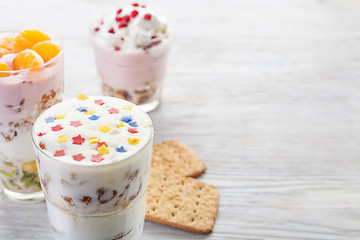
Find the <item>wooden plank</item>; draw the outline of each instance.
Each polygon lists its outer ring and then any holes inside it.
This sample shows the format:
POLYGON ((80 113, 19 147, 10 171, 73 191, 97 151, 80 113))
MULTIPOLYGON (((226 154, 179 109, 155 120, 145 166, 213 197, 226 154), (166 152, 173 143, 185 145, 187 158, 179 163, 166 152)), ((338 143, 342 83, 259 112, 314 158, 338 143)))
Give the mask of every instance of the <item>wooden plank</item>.
MULTIPOLYGON (((147 4, 167 15, 174 27, 175 38, 164 86, 163 101, 160 107, 150 114, 155 124, 155 142, 173 139, 181 140, 193 149, 204 161, 208 170, 200 179, 219 188, 220 194, 220 204, 218 216, 213 233, 206 236, 191 233, 150 222, 146 222, 142 239, 277 239, 348 240, 360 238, 360 93, 360 47, 359 2, 354 0, 343 1, 279 0, 233 0, 225 1, 213 0, 185 1, 178 2, 157 0, 147 4)), ((49 30, 63 39, 65 51, 66 73, 65 95, 67 99, 81 92, 101 95, 100 80, 94 67, 94 61, 87 27, 93 13, 105 6, 118 3, 112 0, 103 4, 100 0, 84 1, 16 1, 4 0, 1 4, 2 11, 0 21, 9 28, 16 26, 40 27, 49 30)), ((0 239, 51 239, 51 234, 47 219, 45 203, 22 205, 9 201, 0 193, 0 239)))

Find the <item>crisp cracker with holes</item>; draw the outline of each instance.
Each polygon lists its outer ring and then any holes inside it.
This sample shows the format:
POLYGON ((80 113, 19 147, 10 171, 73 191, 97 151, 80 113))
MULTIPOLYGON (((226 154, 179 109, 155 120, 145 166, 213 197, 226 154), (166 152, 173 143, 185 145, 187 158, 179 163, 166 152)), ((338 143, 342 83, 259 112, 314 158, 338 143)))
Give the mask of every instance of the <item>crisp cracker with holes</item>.
POLYGON ((208 233, 212 231, 217 212, 219 197, 218 190, 214 187, 192 178, 183 176, 177 174, 160 171, 157 169, 152 169, 150 175, 150 183, 147 190, 146 219, 152 221, 184 229, 185 230, 197 233, 208 233))
POLYGON ((205 164, 184 144, 179 141, 175 140, 171 140, 160 143, 153 146, 152 160, 151 165, 152 168, 168 172, 177 172, 184 176, 195 177, 200 175, 205 172, 206 168, 205 164))

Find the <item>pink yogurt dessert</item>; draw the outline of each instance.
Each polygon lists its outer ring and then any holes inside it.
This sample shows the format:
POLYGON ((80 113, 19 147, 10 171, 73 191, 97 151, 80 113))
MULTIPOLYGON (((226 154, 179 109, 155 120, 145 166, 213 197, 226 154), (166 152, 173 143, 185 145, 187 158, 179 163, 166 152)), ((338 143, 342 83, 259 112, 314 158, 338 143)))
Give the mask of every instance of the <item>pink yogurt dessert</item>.
MULTIPOLYGON (((9 53, 1 56, 0 61, 7 64, 11 71, 0 71, 0 175, 5 194, 12 199, 27 201, 32 201, 43 199, 40 183, 36 168, 35 158, 32 147, 31 138, 31 128, 36 119, 44 110, 61 101, 63 92, 64 71, 63 53, 61 49, 57 56, 36 68, 13 70, 13 60, 19 53, 9 53)), ((4 36, 16 36, 16 33, 2 33, 0 37, 4 36)))
POLYGON ((148 112, 156 108, 160 102, 160 98, 162 86, 162 81, 165 75, 168 55, 171 44, 171 35, 168 27, 165 21, 144 5, 134 4, 121 8, 114 9, 104 14, 95 21, 91 27, 91 39, 96 59, 97 70, 103 81, 103 94, 127 100, 138 105, 148 112))

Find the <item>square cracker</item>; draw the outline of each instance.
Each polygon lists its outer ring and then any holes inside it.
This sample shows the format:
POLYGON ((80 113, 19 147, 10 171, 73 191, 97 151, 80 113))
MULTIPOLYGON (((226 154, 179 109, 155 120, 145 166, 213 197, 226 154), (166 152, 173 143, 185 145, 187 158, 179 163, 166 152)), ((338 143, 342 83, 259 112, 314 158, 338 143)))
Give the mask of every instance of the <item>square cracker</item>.
POLYGON ((153 145, 152 159, 151 166, 152 169, 157 169, 162 171, 179 173, 179 174, 190 177, 195 177, 200 175, 205 172, 206 168, 205 164, 184 144, 176 140, 172 140, 153 145))
POLYGON ((146 214, 145 219, 179 228, 196 233, 208 233, 212 231, 217 213, 219 197, 219 191, 214 187, 204 183, 193 178, 165 172, 154 169, 152 169, 150 173, 150 182, 147 190, 146 203, 146 214))

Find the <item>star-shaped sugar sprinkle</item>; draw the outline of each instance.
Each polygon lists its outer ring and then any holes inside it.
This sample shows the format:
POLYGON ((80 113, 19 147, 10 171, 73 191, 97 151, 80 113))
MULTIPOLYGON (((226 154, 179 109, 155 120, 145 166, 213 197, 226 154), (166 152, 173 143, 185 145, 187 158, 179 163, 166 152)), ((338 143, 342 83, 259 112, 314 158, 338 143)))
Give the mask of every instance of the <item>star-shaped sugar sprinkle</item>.
POLYGON ((106 133, 112 129, 108 126, 106 125, 101 125, 99 128, 99 130, 105 133, 106 133))
POLYGON ((122 121, 127 123, 132 121, 132 117, 130 116, 125 116, 121 118, 121 122, 122 121))
POLYGON ((138 136, 131 136, 128 138, 127 139, 130 145, 136 145, 140 143, 140 140, 138 136))
POLYGON ((46 134, 47 133, 45 133, 40 132, 36 135, 40 137, 46 134))
POLYGON ((100 116, 92 115, 93 116, 89 117, 89 119, 94 121, 100 118, 100 116))
POLYGON ((90 144, 95 144, 99 142, 101 140, 99 138, 95 137, 91 138, 88 139, 88 140, 90 144))
POLYGON ((73 144, 79 145, 83 145, 82 144, 85 140, 85 138, 81 137, 81 134, 80 134, 77 136, 72 138, 73 142, 73 144))
POLYGON ((124 122, 121 122, 120 124, 116 126, 117 128, 124 127, 124 122))
POLYGON ((60 144, 68 141, 69 137, 68 135, 61 135, 63 136, 59 136, 57 140, 58 143, 60 144))
POLYGON ((85 101, 83 100, 86 100, 88 97, 84 94, 78 94, 78 95, 77 99, 85 101))
POLYGON ((65 155, 64 149, 61 150, 55 150, 55 152, 53 156, 56 157, 66 156, 65 155))
POLYGON ((127 110, 131 111, 133 107, 132 105, 124 105, 123 108, 123 110, 127 110))
POLYGON ((56 117, 51 116, 45 119, 46 123, 49 123, 54 122, 54 121, 56 117))
POLYGON ((119 113, 119 109, 113 108, 109 109, 108 108, 108 112, 111 114, 115 114, 119 113))
POLYGON ((130 125, 128 126, 134 127, 138 127, 138 125, 136 121, 133 121, 128 123, 130 125))
POLYGON ((137 128, 135 127, 129 127, 128 130, 128 132, 133 133, 131 134, 138 133, 137 128))
POLYGON ((93 115, 96 111, 92 109, 88 110, 84 112, 86 116, 87 115, 93 115))
POLYGON ((116 147, 116 151, 119 152, 127 152, 124 147, 125 146, 120 146, 122 147, 116 147))
POLYGON ((100 162, 104 160, 104 156, 103 158, 100 154, 96 155, 92 155, 91 161, 94 162, 100 162))
POLYGON ((54 132, 59 131, 63 129, 61 125, 60 124, 56 124, 58 125, 51 127, 51 128, 54 132))
POLYGON ((95 104, 102 105, 104 104, 104 101, 101 99, 97 99, 99 100, 95 100, 95 104))
POLYGON ((100 155, 110 154, 109 153, 109 148, 104 145, 103 145, 97 149, 100 155))
POLYGON ((70 126, 78 127, 82 125, 83 124, 79 121, 71 121, 70 124, 70 126))
POLYGON ((64 119, 66 115, 64 114, 57 114, 55 119, 57 120, 60 119, 64 119))
POLYGON ((81 154, 74 155, 72 156, 75 161, 80 161, 86 158, 80 153, 81 154))
POLYGON ((87 111, 87 108, 85 107, 80 107, 76 109, 81 112, 87 111))
POLYGON ((101 142, 97 142, 97 148, 98 148, 104 145, 104 146, 108 147, 108 146, 105 141, 101 142))

